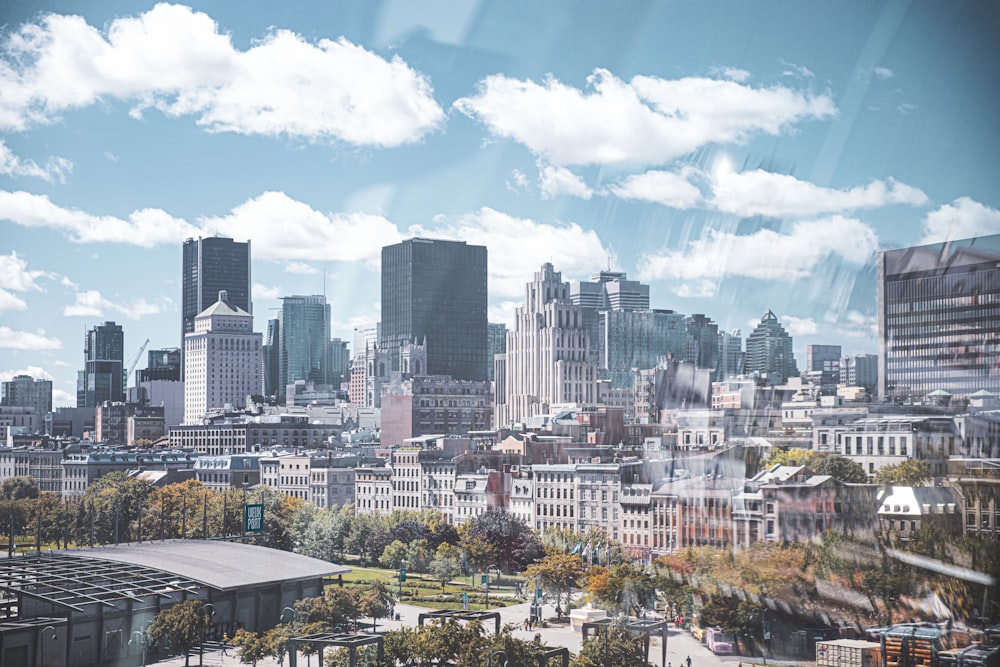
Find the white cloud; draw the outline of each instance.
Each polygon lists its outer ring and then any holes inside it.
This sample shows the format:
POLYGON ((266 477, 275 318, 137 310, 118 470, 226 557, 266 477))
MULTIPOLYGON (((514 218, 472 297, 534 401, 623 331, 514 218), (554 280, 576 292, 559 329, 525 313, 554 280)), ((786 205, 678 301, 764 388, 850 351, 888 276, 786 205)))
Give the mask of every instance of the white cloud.
POLYGON ((285 266, 285 271, 292 274, 309 275, 314 275, 319 273, 318 269, 304 262, 291 262, 285 266))
POLYGON ((892 204, 925 205, 928 200, 926 194, 918 189, 891 179, 887 181, 876 180, 866 185, 845 189, 826 188, 791 176, 757 169, 750 172, 716 171, 712 183, 712 204, 721 211, 747 217, 757 215, 778 218, 794 218, 880 207, 892 204))
POLYGON ((968 197, 961 197, 928 213, 922 223, 923 234, 920 244, 928 244, 1000 233, 1000 211, 980 203, 968 197))
POLYGON ((917 105, 909 103, 900 103, 896 108, 898 112, 902 115, 910 116, 918 107, 917 105))
POLYGON ((727 276, 736 276, 763 280, 790 281, 809 277, 818 263, 827 258, 857 265, 863 264, 871 259, 878 248, 878 239, 874 230, 859 220, 835 216, 826 219, 793 223, 786 234, 764 229, 745 235, 708 229, 700 239, 692 240, 683 250, 669 250, 642 256, 639 260, 639 279, 644 280, 677 280, 674 290, 679 294, 713 294, 706 286, 727 276))
POLYGON ((394 146, 417 141, 443 123, 444 113, 433 97, 429 80, 397 57, 388 60, 342 38, 336 41, 321 39, 314 44, 287 30, 274 29, 245 51, 238 50, 210 16, 183 6, 161 3, 139 16, 112 20, 104 33, 86 23, 83 17, 49 14, 11 34, 1 48, 0 87, 6 91, 0 103, 0 127, 20 131, 34 124, 55 122, 62 112, 112 98, 136 103, 129 114, 139 118, 145 109, 156 108, 171 116, 193 115, 207 131, 341 141, 357 145, 394 146))
POLYGON ((553 165, 660 165, 708 144, 741 142, 756 134, 778 135, 785 127, 803 120, 831 118, 837 110, 829 95, 812 95, 781 86, 754 88, 732 81, 696 77, 673 80, 638 75, 628 83, 599 68, 588 79, 587 91, 568 86, 550 76, 541 83, 510 78, 500 73, 481 80, 476 95, 457 100, 453 107, 485 124, 493 135, 514 139, 553 165))
POLYGON ((802 318, 789 315, 781 317, 781 321, 790 336, 798 336, 813 335, 819 333, 819 327, 816 321, 810 317, 802 318))
POLYGON ((886 80, 894 77, 894 72, 890 68, 878 66, 872 69, 872 73, 879 79, 886 80))
POLYGON ((53 388, 53 394, 52 398, 53 402, 53 407, 62 407, 66 406, 71 407, 76 407, 77 398, 76 394, 63 390, 64 389, 53 388))
POLYGON ((75 209, 63 208, 51 202, 47 196, 0 190, 0 219, 6 219, 23 226, 62 229, 75 243, 116 242, 147 247, 178 244, 191 237, 221 235, 239 239, 252 238, 255 258, 275 260, 349 261, 357 259, 378 260, 382 246, 400 241, 402 236, 394 225, 381 216, 358 213, 332 214, 321 213, 281 192, 266 192, 235 207, 225 216, 203 218, 198 226, 172 216, 160 209, 144 209, 135 211, 125 220, 111 216, 97 216, 75 209))
POLYGON ((523 297, 524 285, 543 263, 551 262, 557 271, 561 271, 565 279, 578 276, 589 276, 596 269, 606 265, 612 253, 603 246, 595 231, 582 229, 577 223, 547 224, 513 216, 485 207, 454 219, 437 218, 434 229, 425 229, 419 226, 410 227, 410 235, 462 240, 472 244, 488 246, 488 280, 491 299, 516 298, 523 297))
POLYGON ((198 236, 201 232, 194 226, 159 209, 143 209, 132 212, 127 220, 109 216, 97 216, 75 209, 64 208, 54 204, 46 195, 37 195, 21 191, 0 191, 0 219, 6 219, 22 226, 60 229, 68 233, 73 241, 82 243, 99 242, 115 242, 147 247, 163 244, 177 244, 190 237, 198 236))
POLYGON ((688 180, 696 173, 692 168, 684 168, 679 173, 654 170, 628 177, 610 187, 609 191, 620 198, 655 202, 669 207, 683 210, 692 208, 701 203, 702 197, 700 190, 688 180))
POLYGON ((63 316, 68 317, 78 316, 89 317, 104 317, 106 312, 115 312, 133 320, 138 320, 145 316, 159 314, 164 310, 162 305, 148 302, 144 298, 134 299, 125 303, 116 303, 104 298, 98 290, 87 290, 77 292, 75 302, 65 307, 63 311, 63 316))
POLYGON ((751 77, 751 73, 748 71, 740 68, 732 67, 711 67, 709 70, 712 75, 742 83, 746 81, 751 77))
POLYGON ((507 299, 489 305, 488 312, 488 321, 494 323, 505 324, 509 330, 513 328, 515 322, 516 310, 519 306, 523 305, 522 301, 507 299))
POLYGON ((588 200, 592 197, 593 191, 584 181, 581 177, 575 174, 565 167, 546 165, 539 165, 539 187, 542 197, 546 199, 562 194, 573 196, 588 200))
POLYGON ((786 68, 782 73, 782 75, 788 77, 809 78, 813 78, 815 75, 808 67, 782 60, 780 61, 786 68))
POLYGON ((273 287, 264 285, 260 283, 253 283, 252 291, 255 297, 266 299, 278 299, 281 294, 281 288, 276 286, 273 287))
POLYGON ((0 138, 0 175, 7 175, 16 177, 25 176, 39 178, 50 183, 54 182, 65 183, 66 175, 72 172, 74 165, 71 161, 61 157, 53 156, 48 158, 44 165, 40 166, 33 160, 19 158, 0 138))
POLYGON ((9 255, 0 255, 0 313, 10 310, 24 310, 28 307, 25 300, 11 292, 23 292, 32 290, 44 291, 37 281, 41 278, 56 279, 55 274, 38 270, 28 270, 27 262, 19 257, 16 252, 12 251, 9 255))
POLYGON ((20 375, 26 375, 32 377, 33 379, 52 380, 54 379, 52 375, 39 366, 30 365, 23 369, 15 370, 0 371, 0 381, 8 382, 14 377, 20 375))
POLYGON ((28 332, 14 330, 6 326, 0 326, 0 348, 23 350, 50 350, 61 349, 62 344, 59 339, 47 337, 44 331, 28 332))
POLYGON ((877 319, 875 315, 865 314, 855 310, 849 310, 841 315, 839 318, 828 318, 831 324, 835 326, 838 333, 852 337, 862 338, 868 341, 876 340, 878 335, 877 323, 877 319))
POLYGON ((516 168, 512 169, 510 177, 505 181, 506 189, 511 192, 517 193, 522 192, 527 190, 529 186, 529 180, 524 172, 516 168))
POLYGON ((403 240, 398 229, 382 216, 359 213, 340 213, 328 214, 317 211, 305 203, 292 199, 282 192, 266 192, 236 207, 226 216, 201 220, 206 231, 236 238, 252 238, 255 258, 276 260, 349 261, 360 259, 376 261, 381 257, 381 247, 403 240))

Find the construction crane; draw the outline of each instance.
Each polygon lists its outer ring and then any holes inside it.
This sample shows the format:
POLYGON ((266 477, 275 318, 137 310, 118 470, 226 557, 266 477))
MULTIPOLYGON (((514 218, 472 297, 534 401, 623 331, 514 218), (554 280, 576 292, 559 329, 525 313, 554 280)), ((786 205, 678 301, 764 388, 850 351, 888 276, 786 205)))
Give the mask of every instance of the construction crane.
POLYGON ((133 358, 131 358, 128 368, 124 375, 123 387, 127 388, 129 379, 133 372, 142 354, 148 345, 150 341, 148 337, 136 353, 133 358))

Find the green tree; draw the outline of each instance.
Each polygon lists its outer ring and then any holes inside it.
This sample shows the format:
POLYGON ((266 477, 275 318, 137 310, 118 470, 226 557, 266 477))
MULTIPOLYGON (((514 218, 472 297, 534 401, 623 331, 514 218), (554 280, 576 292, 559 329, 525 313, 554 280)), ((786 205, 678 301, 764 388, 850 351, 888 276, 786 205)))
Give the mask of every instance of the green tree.
POLYGON ((141 509, 144 515, 149 503, 149 499, 153 493, 153 487, 149 482, 129 475, 122 471, 107 473, 88 487, 78 509, 78 518, 75 526, 77 531, 76 538, 79 543, 89 543, 90 529, 93 525, 95 542, 103 544, 130 541, 138 538, 138 519, 141 509))
POLYGON ((550 550, 548 554, 537 563, 528 566, 523 574, 530 579, 537 578, 543 589, 554 593, 557 607, 568 611, 572 589, 580 587, 580 581, 588 569, 588 565, 578 555, 563 553, 559 551, 550 550), (565 596, 565 605, 561 604, 561 596, 565 596))
POLYGON ((645 654, 643 642, 641 637, 632 637, 623 623, 614 623, 601 632, 588 638, 583 643, 580 653, 575 656, 570 664, 574 667, 604 667, 608 664, 623 667, 646 667, 650 665, 645 654))
MULTIPOLYGON (((299 545, 297 551, 305 555, 322 560, 335 561, 341 558, 344 552, 345 539, 350 529, 351 519, 342 508, 332 508, 324 510, 317 510, 312 513, 311 521, 298 532, 297 541, 299 545)), ((346 506, 350 509, 354 506, 346 506)), ((309 505, 304 507, 313 507, 309 505)))
POLYGON ((384 582, 378 581, 373 581, 360 594, 358 601, 358 609, 363 616, 372 618, 373 622, 373 633, 376 629, 378 618, 388 618, 392 595, 384 582))
POLYGON ((530 563, 534 562, 544 556, 543 550, 533 531, 519 518, 501 508, 493 507, 461 526, 462 545, 470 559, 482 566, 497 565, 504 571, 510 573, 522 570, 530 563), (483 558, 490 558, 491 562, 484 561, 483 558))
POLYGON ((430 572, 434 579, 440 582, 443 591, 447 583, 460 575, 462 571, 461 560, 461 554, 458 548, 445 543, 439 546, 434 557, 431 561, 429 567, 430 572))
POLYGON ((763 464, 765 468, 775 465, 796 466, 804 466, 810 469, 814 474, 831 476, 840 481, 848 483, 864 483, 868 481, 868 476, 861 465, 847 458, 837 455, 796 448, 778 448, 769 456, 763 464))
POLYGON ((148 631, 149 637, 158 645, 175 653, 183 653, 185 657, 185 666, 189 664, 188 655, 192 649, 202 641, 203 633, 209 622, 208 616, 205 612, 202 601, 198 600, 190 600, 176 603, 158 614, 150 625, 148 631))
POLYGON ((402 563, 408 557, 408 548, 406 544, 399 540, 394 540, 383 549, 379 562, 383 567, 389 569, 396 569, 400 568, 402 563))
POLYGON ((15 476, 5 479, 0 486, 0 498, 7 500, 14 500, 33 499, 39 497, 39 488, 35 479, 29 475, 23 476, 15 476))
POLYGON ((885 466, 876 471, 875 482, 882 484, 891 484, 903 486, 920 486, 930 482, 932 478, 929 466, 925 460, 908 459, 899 463, 885 466))
POLYGON ((593 567, 589 572, 586 584, 587 590, 602 606, 629 614, 634 611, 638 612, 655 607, 656 580, 654 576, 634 567, 628 563, 616 563, 609 568, 593 567))
POLYGON ((237 655, 242 663, 254 665, 259 661, 271 655, 271 647, 269 644, 269 640, 255 633, 239 628, 230 641, 237 649, 237 655))

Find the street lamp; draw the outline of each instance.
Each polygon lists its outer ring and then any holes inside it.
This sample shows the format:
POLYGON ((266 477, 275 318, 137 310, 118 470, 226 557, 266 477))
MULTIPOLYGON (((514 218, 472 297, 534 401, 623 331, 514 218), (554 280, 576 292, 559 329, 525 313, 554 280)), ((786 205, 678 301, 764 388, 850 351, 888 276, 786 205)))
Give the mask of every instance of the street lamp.
MULTIPOLYGON (((204 622, 201 633, 201 641, 199 655, 199 666, 203 665, 205 632, 208 622, 204 622)), ((211 603, 206 603, 202 605, 202 614, 208 617, 205 621, 210 621, 214 616, 214 605, 211 603), (209 609, 210 607, 210 611, 205 611, 209 609)))
POLYGON ((145 667, 146 663, 146 655, 147 645, 145 631, 143 630, 137 630, 132 632, 129 640, 128 645, 131 646, 137 635, 141 643, 142 667, 145 667))
POLYGON ((760 615, 761 631, 761 655, 764 667, 766 667, 767 663, 765 648, 765 640, 769 639, 769 633, 765 618, 765 609, 761 608, 754 608, 751 612, 748 618, 748 623, 752 622, 755 615, 760 615))
POLYGON ((57 641, 57 633, 54 627, 50 625, 44 627, 39 634, 39 657, 42 664, 46 664, 45 655, 45 635, 46 631, 52 631, 51 641, 57 641))

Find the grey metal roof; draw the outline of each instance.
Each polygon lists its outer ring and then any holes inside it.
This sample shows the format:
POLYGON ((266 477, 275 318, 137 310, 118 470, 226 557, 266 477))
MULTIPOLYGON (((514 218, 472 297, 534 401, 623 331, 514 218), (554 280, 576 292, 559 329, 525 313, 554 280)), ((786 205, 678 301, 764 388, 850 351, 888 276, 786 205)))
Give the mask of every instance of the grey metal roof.
POLYGON ((208 540, 168 540, 152 542, 111 545, 60 552, 154 569, 197 582, 218 590, 229 590, 244 586, 260 585, 280 581, 293 581, 333 576, 349 572, 350 568, 294 553, 248 544, 208 540))

